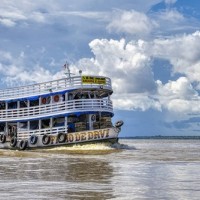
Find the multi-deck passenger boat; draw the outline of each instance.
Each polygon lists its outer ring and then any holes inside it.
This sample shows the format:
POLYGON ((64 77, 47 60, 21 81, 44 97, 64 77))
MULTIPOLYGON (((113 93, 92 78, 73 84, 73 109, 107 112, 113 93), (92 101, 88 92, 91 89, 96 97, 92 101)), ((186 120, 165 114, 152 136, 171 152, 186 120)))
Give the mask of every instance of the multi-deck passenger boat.
POLYGON ((36 148, 56 147, 62 145, 69 145, 83 143, 102 141, 117 142, 119 133, 123 122, 119 121, 113 126, 111 119, 113 116, 113 108, 111 99, 112 89, 110 78, 99 76, 83 76, 81 73, 77 76, 71 76, 69 72, 67 77, 62 79, 41 83, 21 87, 17 87, 10 89, 0 90, 0 148, 20 149, 21 150, 36 148))

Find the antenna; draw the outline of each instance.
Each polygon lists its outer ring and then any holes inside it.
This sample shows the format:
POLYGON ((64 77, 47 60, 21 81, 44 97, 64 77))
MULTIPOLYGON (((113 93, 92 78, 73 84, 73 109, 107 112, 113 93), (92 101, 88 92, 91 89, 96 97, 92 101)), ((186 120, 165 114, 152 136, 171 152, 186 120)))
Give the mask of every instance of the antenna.
POLYGON ((64 65, 64 74, 70 79, 71 78, 71 74, 73 73, 70 72, 69 65, 69 64, 66 60, 66 63, 64 65))

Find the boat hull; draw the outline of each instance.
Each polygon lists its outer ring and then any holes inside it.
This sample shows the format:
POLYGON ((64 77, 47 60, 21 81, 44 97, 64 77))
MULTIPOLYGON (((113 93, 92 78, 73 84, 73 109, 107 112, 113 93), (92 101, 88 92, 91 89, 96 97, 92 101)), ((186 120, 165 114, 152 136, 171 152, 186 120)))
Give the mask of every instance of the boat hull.
POLYGON ((8 141, 0 145, 0 148, 5 149, 16 149, 23 150, 28 149, 45 148, 49 148, 61 146, 71 146, 75 144, 81 144, 97 142, 105 142, 116 143, 118 140, 118 135, 120 131, 120 128, 114 127, 110 127, 112 128, 109 128, 93 130, 79 132, 67 133, 56 134, 38 135, 37 138, 37 142, 34 144, 32 144, 31 139, 30 137, 27 141, 26 139, 27 145, 25 148, 21 148, 21 140, 17 141, 17 143, 15 147, 11 147, 10 142, 8 141))

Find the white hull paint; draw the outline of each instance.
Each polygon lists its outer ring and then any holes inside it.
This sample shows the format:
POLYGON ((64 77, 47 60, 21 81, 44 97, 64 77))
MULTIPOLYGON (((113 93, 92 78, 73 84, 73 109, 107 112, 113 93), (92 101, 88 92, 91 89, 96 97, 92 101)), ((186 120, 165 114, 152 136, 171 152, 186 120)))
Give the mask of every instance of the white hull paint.
MULTIPOLYGON (((76 132, 64 134, 62 135, 66 135, 65 137, 65 141, 61 142, 59 142, 59 139, 57 134, 48 134, 49 139, 49 143, 44 145, 43 140, 44 135, 39 135, 36 144, 32 144, 30 143, 30 139, 28 139, 28 144, 27 149, 42 148, 55 147, 62 146, 66 146, 76 144, 82 144, 90 142, 94 142, 113 141, 117 141, 119 132, 120 132, 120 128, 114 127, 110 128, 101 129, 85 131, 80 132, 76 132)), ((1 144, 0 148, 19 149, 20 149, 19 146, 20 141, 18 141, 16 147, 14 147, 14 148, 10 146, 10 142, 6 142, 3 144, 1 144)))

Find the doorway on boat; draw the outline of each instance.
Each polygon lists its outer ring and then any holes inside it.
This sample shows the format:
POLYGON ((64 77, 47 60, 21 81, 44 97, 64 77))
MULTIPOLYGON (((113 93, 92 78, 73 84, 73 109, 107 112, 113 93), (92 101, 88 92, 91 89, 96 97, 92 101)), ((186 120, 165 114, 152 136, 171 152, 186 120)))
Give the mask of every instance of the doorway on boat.
POLYGON ((110 113, 98 113, 96 114, 90 114, 89 116, 89 120, 90 130, 100 129, 107 128, 111 128, 113 126, 112 123, 111 117, 112 117, 110 113))
POLYGON ((8 123, 8 130, 7 128, 8 132, 8 135, 11 139, 13 136, 17 137, 17 123, 8 123))

